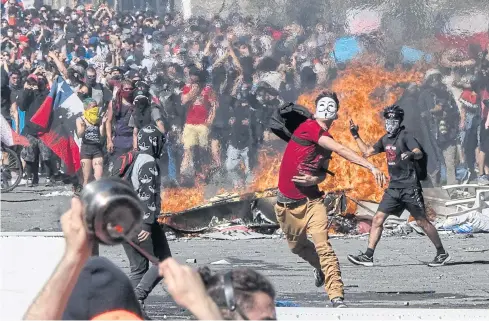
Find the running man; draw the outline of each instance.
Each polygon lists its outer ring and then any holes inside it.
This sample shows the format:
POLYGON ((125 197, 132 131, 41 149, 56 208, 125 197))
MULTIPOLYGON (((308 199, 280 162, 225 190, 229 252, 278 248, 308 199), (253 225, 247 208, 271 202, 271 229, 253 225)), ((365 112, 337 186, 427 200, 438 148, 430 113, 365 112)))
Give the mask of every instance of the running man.
POLYGON ((445 251, 436 228, 431 224, 427 218, 420 180, 415 169, 415 161, 423 158, 422 148, 413 136, 401 126, 404 116, 404 110, 395 104, 384 109, 383 114, 385 121, 385 128, 387 132, 374 146, 367 146, 360 137, 358 133, 358 127, 350 120, 350 131, 363 155, 367 158, 385 151, 387 160, 390 182, 372 222, 367 251, 359 256, 348 255, 348 260, 356 265, 373 266, 373 257, 375 249, 381 237, 384 223, 389 215, 400 216, 406 208, 429 238, 436 248, 437 254, 429 266, 433 267, 442 266, 450 260, 449 254, 445 251))
POLYGON ((335 141, 328 132, 338 116, 339 101, 335 93, 325 92, 316 97, 316 111, 313 119, 301 123, 293 133, 292 138, 288 143, 282 159, 279 176, 277 203, 275 207, 275 212, 280 225, 287 238, 289 247, 293 253, 298 255, 314 267, 315 283, 317 287, 325 285, 325 289, 334 307, 347 307, 344 303, 344 289, 338 259, 328 239, 327 229, 328 223, 327 211, 323 198, 324 193, 319 190, 318 184, 325 180, 330 156, 334 152, 342 157, 371 171, 379 185, 383 186, 385 179, 383 173, 372 164, 352 150, 335 141), (313 242, 308 240, 307 233, 312 236, 313 242))

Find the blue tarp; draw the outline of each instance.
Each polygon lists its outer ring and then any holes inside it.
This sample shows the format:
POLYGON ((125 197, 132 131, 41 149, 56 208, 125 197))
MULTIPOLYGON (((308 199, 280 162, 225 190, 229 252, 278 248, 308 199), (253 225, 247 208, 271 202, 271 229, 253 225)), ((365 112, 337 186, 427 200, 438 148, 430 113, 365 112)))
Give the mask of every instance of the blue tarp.
POLYGON ((401 49, 401 53, 403 58, 403 63, 415 63, 421 60, 425 57, 426 61, 429 62, 431 61, 432 57, 430 54, 426 54, 426 53, 420 50, 411 47, 405 46, 404 45, 401 49))
POLYGON ((332 57, 336 59, 336 62, 344 63, 352 59, 359 54, 362 50, 359 42, 356 37, 351 36, 345 37, 340 38, 335 42, 334 49, 334 57, 332 53, 332 57))

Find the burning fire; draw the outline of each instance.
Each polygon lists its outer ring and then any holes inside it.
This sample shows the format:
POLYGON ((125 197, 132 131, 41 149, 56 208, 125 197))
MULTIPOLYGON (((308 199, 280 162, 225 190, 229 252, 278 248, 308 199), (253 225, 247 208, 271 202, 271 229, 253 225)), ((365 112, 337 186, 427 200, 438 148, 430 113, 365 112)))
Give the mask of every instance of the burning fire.
MULTIPOLYGON (((357 64, 349 67, 340 74, 337 80, 333 82, 332 90, 338 93, 340 101, 339 118, 334 124, 331 132, 335 140, 355 150, 359 150, 349 132, 349 120, 352 119, 360 128, 360 133, 364 141, 368 144, 374 144, 385 133, 379 112, 386 106, 395 102, 402 93, 402 89, 395 89, 396 84, 402 82, 412 82, 419 83, 423 77, 422 73, 412 71, 408 72, 401 70, 387 71, 382 68, 357 64)), ((337 176, 327 178, 320 188, 326 191, 332 191, 345 190, 349 196, 360 200, 380 201, 383 191, 375 182, 370 172, 356 165, 350 163, 336 155, 330 163, 330 169, 337 176)), ((246 190, 261 191, 277 186, 281 158, 283 154, 264 149, 259 152, 259 164, 254 173, 255 181, 246 190)), ((204 194, 203 185, 188 189, 182 188, 165 190, 163 195, 162 208, 164 213, 176 213, 199 205, 204 203, 204 194)), ((300 96, 297 103, 309 109, 314 112, 316 98, 323 89, 319 89, 313 92, 300 96)), ((369 159, 387 174, 385 156, 381 155, 369 159)), ((355 210, 350 203, 347 211, 351 213, 355 210)))
POLYGON ((205 202, 204 195, 204 186, 200 185, 196 185, 196 187, 190 188, 175 188, 165 189, 162 193, 162 209, 163 213, 177 213, 195 207, 204 203, 205 202))

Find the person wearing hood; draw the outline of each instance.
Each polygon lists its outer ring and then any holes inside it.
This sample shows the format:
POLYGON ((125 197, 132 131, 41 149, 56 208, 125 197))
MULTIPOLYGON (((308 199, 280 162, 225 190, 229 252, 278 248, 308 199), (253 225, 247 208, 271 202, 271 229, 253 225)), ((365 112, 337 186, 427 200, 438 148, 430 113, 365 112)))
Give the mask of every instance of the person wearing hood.
MULTIPOLYGON (((150 124, 141 128, 137 135, 138 152, 132 151, 123 155, 110 164, 109 169, 113 176, 117 175, 122 176, 130 182, 138 195, 143 209, 143 222, 141 231, 133 241, 147 252, 156 257, 161 261, 171 256, 171 252, 164 232, 157 221, 161 207, 160 184, 160 169, 158 163, 164 144, 163 135, 157 127, 150 124)), ((136 296, 144 309, 144 301, 161 279, 158 274, 158 265, 151 265, 147 258, 143 256, 128 243, 122 243, 130 264, 130 279, 135 290, 136 296)))
POLYGON ((407 209, 411 215, 416 221, 417 225, 422 228, 424 232, 435 246, 437 253, 433 261, 427 265, 431 267, 438 267, 446 264, 451 258, 444 248, 437 231, 433 224, 428 220, 420 180, 419 174, 416 170, 415 162, 425 157, 421 146, 411 133, 406 130, 402 123, 404 119, 404 110, 396 105, 385 107, 383 114, 385 124, 386 134, 373 146, 366 145, 359 135, 359 127, 350 120, 350 131, 363 155, 367 158, 385 152, 390 177, 389 185, 385 192, 376 214, 373 218, 366 252, 359 255, 348 255, 348 260, 354 264, 370 267, 374 265, 373 256, 377 245, 381 237, 384 223, 390 215, 399 216, 407 209))
MULTIPOLYGON (((452 94, 442 82, 442 74, 437 70, 428 70, 425 76, 425 81, 422 87, 418 101, 418 105, 423 119, 436 141, 437 148, 442 156, 446 170, 446 184, 452 185, 457 183, 456 174, 456 167, 457 149, 456 145, 459 132, 460 120, 460 115, 458 107, 452 94)), ((434 183, 440 181, 440 177, 431 177, 434 183)))

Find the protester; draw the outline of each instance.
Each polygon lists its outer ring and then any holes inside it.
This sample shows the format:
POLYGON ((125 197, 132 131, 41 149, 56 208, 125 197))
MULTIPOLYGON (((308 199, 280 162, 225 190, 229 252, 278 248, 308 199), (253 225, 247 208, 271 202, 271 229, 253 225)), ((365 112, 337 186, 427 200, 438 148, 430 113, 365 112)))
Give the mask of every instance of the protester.
MULTIPOLYGON (((163 260, 171 256, 170 249, 164 232, 157 221, 161 206, 160 182, 159 175, 160 169, 157 161, 163 151, 163 135, 155 125, 147 125, 141 129, 137 135, 137 141, 138 151, 122 155, 111 164, 112 175, 122 177, 129 181, 137 193, 143 208, 143 222, 142 229, 133 241, 158 259, 163 260)), ((136 293, 137 298, 144 311, 144 301, 160 280, 158 276, 158 267, 150 264, 147 258, 142 255, 128 243, 123 243, 124 250, 129 260, 130 266, 130 278, 136 293)))
POLYGON ((52 185, 52 178, 55 174, 52 162, 52 152, 39 137, 44 130, 30 120, 36 113, 48 95, 47 87, 47 80, 40 75, 30 74, 27 78, 23 91, 19 95, 18 102, 20 110, 24 111, 26 120, 25 125, 21 134, 27 137, 29 141, 29 146, 23 148, 21 156, 25 163, 25 169, 27 177, 27 184, 30 188, 39 184, 39 178, 38 174, 39 160, 43 163, 47 172, 46 186, 52 185))
POLYGON ((324 193, 319 190, 318 184, 325 180, 330 157, 333 152, 353 163, 369 169, 379 185, 383 186, 385 177, 380 170, 350 149, 333 140, 329 132, 334 122, 338 118, 339 102, 335 93, 329 92, 324 92, 316 98, 316 111, 313 119, 309 119, 300 124, 293 132, 283 155, 279 174, 278 193, 275 211, 278 222, 286 235, 289 247, 293 253, 307 261, 314 269, 315 283, 317 287, 324 285, 333 306, 341 308, 346 307, 344 303, 344 287, 337 258, 328 239, 328 222, 327 211, 322 197, 324 193), (311 234, 313 242, 308 240, 307 234, 311 234))
POLYGON ((404 117, 404 111, 397 105, 385 107, 383 114, 387 133, 373 146, 366 145, 360 137, 357 126, 351 122, 351 133, 355 139, 360 150, 365 157, 370 157, 385 151, 390 178, 388 187, 385 192, 376 214, 373 219, 366 252, 358 256, 352 255, 348 256, 349 261, 358 265, 373 266, 373 257, 375 249, 382 235, 383 226, 389 215, 400 216, 406 208, 435 246, 437 253, 434 259, 428 266, 437 267, 446 264, 451 258, 444 248, 437 231, 433 224, 428 220, 422 192, 420 180, 424 178, 421 170, 416 171, 415 162, 424 158, 422 148, 416 140, 406 129, 402 124, 404 117))
POLYGON ((76 122, 77 130, 77 136, 82 138, 80 154, 83 178, 83 186, 87 185, 91 176, 93 168, 95 180, 101 179, 103 172, 103 158, 102 137, 105 136, 105 123, 107 119, 105 116, 100 119, 99 108, 96 101, 92 98, 88 98, 83 101, 85 110, 83 116, 78 118, 76 122))

